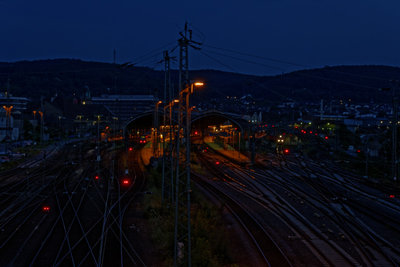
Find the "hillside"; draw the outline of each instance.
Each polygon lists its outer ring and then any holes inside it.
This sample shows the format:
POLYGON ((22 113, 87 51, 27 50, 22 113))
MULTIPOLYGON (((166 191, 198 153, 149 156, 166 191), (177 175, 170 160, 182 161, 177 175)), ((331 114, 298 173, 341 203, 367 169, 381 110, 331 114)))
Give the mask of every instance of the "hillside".
MULTIPOLYGON (((390 87, 389 79, 400 79, 400 68, 385 66, 337 66, 317 69, 304 70, 276 76, 255 76, 212 70, 200 70, 192 71, 190 75, 192 79, 200 78, 207 82, 207 87, 198 93, 197 97, 201 100, 224 97, 230 95, 241 96, 245 94, 253 94, 256 98, 270 102, 292 99, 303 101, 317 101, 322 98, 350 98, 360 102, 387 100, 377 88, 390 87)), ((10 82, 10 90, 13 95, 20 96, 26 96, 36 100, 42 96, 50 96, 56 93, 66 95, 81 95, 87 86, 93 95, 98 95, 102 93, 127 94, 151 94, 158 90, 160 97, 164 86, 164 72, 144 67, 123 68, 109 63, 91 62, 69 59, 51 60, 23 61, 11 63, 0 63, 0 81, 1 91, 5 90, 8 78, 10 82)), ((177 85, 177 71, 172 71, 172 84, 177 85)))

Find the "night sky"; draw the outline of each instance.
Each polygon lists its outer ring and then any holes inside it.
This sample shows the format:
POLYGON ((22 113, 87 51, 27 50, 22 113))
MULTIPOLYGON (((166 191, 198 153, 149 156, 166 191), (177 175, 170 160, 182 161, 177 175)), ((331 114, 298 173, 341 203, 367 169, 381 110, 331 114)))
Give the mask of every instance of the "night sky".
POLYGON ((95 61, 112 62, 114 47, 117 51, 117 63, 131 61, 149 67, 160 67, 157 63, 162 57, 161 51, 167 48, 172 49, 176 44, 178 34, 187 20, 192 27, 195 39, 204 43, 202 51, 191 51, 190 66, 195 69, 208 68, 262 75, 269 75, 299 69, 348 64, 380 64, 400 66, 400 1, 396 0, 247 0, 160 1, 84 0, 0 0, 0 61, 12 61, 57 58, 74 58, 95 61), (254 55, 259 57, 251 57, 211 47, 216 47, 254 55))

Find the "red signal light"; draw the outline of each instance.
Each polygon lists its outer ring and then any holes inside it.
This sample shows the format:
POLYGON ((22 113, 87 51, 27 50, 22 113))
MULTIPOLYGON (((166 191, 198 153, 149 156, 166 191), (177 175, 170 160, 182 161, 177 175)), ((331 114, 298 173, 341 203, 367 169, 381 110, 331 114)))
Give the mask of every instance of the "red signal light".
POLYGON ((99 180, 99 175, 96 175, 95 178, 95 180, 99 180))
POLYGON ((357 152, 358 153, 360 153, 362 151, 358 149, 357 152))
POLYGON ((198 132, 196 131, 193 133, 196 135, 198 135, 198 132))
POLYGON ((284 149, 284 152, 285 154, 289 154, 290 150, 289 152, 289 149, 284 149))
POLYGON ((325 136, 325 140, 328 140, 330 138, 327 136, 325 136))
POLYGON ((42 210, 44 212, 49 212, 50 210, 50 206, 46 206, 48 205, 44 206, 43 205, 42 210))
POLYGON ((273 125, 270 127, 274 128, 276 126, 273 125))
POLYGON ((221 163, 218 161, 216 161, 215 164, 218 165, 221 163))
POLYGON ((389 198, 395 198, 395 196, 396 195, 393 194, 389 195, 389 198))
POLYGON ((130 179, 125 178, 125 179, 122 180, 122 185, 127 186, 131 185, 130 184, 130 179))
POLYGON ((129 147, 129 151, 133 151, 133 148, 131 147, 129 147))
POLYGON ((314 132, 310 131, 308 132, 311 134, 314 132))

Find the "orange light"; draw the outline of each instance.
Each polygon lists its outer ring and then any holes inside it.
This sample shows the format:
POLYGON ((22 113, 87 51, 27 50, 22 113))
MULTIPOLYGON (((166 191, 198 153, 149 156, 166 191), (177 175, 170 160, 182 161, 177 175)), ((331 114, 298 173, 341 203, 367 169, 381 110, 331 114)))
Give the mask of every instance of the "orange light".
POLYGON ((179 99, 174 99, 173 101, 174 103, 178 103, 179 101, 179 99))
POLYGON ((204 83, 202 82, 195 82, 194 85, 200 87, 204 85, 204 83))

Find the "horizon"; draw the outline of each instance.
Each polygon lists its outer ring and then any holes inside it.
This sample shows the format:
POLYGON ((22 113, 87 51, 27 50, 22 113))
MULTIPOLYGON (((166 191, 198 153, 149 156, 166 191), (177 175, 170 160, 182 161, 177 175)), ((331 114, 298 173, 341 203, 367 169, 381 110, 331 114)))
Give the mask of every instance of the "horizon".
MULTIPOLYGON (((267 75, 255 74, 250 73, 236 72, 228 70, 224 70, 216 68, 193 68, 188 71, 217 71, 226 73, 230 73, 242 75, 262 77, 274 77, 284 75, 288 75, 297 72, 319 70, 324 69, 346 67, 387 67, 400 69, 400 66, 391 65, 369 64, 364 64, 360 65, 354 64, 340 64, 336 65, 329 65, 306 68, 293 70, 288 72, 267 75)), ((78 61, 90 63, 95 63, 108 64, 112 65, 115 63, 105 61, 87 60, 76 58, 48 58, 44 59, 24 59, 13 61, 0 61, 0 64, 11 64, 27 62, 51 61, 64 60, 78 61)), ((165 71, 162 69, 149 66, 141 65, 134 65, 133 68, 149 68, 156 71, 165 71)), ((178 68, 171 68, 172 71, 178 71, 178 68)), ((124 63, 116 63, 118 66, 124 63)), ((0 75, 5 75, 5 73, 0 73, 0 75)))

